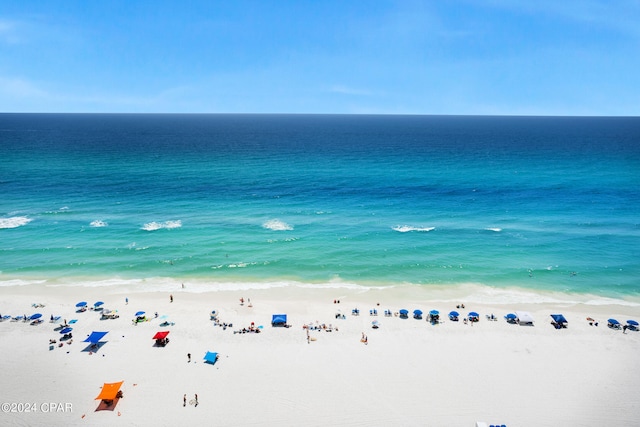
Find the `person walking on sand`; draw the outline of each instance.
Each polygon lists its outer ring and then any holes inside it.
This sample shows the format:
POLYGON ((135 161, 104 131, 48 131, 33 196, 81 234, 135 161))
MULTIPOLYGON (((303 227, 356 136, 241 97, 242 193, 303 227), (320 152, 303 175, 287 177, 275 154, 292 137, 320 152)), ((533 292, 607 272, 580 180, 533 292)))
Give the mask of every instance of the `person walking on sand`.
POLYGON ((186 394, 184 394, 183 399, 183 407, 186 407, 187 397, 186 399, 186 394))
POLYGON ((191 355, 189 352, 187 355, 188 359, 188 363, 192 362, 191 361, 191 355))
POLYGON ((128 297, 126 297, 125 300, 125 304, 128 305, 129 299, 128 301, 128 297))
POLYGON ((197 408, 198 404, 198 396, 199 395, 195 394, 195 405, 197 408))
POLYGON ((170 303, 174 302, 173 301, 173 296, 171 293, 170 298, 170 303))

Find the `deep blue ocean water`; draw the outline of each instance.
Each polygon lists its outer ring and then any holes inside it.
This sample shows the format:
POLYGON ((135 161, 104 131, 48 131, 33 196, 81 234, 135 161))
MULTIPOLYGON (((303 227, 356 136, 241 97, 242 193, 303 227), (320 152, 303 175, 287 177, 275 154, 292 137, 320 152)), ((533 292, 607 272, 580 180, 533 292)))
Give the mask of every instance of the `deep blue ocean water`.
POLYGON ((517 286, 537 290, 620 296, 640 294, 640 118, 293 115, 164 115, 0 114, 0 284, 42 278, 47 280, 169 277, 184 280, 276 282, 286 280, 317 284, 345 282, 376 286, 407 283, 419 286, 477 283, 497 287, 517 286))

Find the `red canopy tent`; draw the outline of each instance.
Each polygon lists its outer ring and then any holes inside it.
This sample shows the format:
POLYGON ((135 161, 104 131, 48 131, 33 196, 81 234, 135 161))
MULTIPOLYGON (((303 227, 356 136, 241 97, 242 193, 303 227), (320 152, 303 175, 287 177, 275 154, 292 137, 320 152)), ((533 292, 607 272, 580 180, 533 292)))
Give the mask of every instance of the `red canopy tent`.
POLYGON ((101 393, 94 399, 98 400, 115 400, 120 389, 120 388, 124 381, 113 383, 104 383, 101 393))
POLYGON ((162 340, 166 338, 170 331, 161 331, 163 332, 158 332, 154 335, 152 339, 157 340, 162 340))

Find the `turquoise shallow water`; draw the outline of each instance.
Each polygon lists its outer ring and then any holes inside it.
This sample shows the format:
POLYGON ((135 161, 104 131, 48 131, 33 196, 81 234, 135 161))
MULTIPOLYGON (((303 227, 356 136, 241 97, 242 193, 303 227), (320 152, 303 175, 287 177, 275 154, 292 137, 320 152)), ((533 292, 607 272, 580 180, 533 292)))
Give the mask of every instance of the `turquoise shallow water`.
POLYGON ((18 279, 92 277, 96 279, 166 277, 220 281, 276 281, 285 279, 318 284, 340 281, 379 286, 405 282, 421 286, 469 283, 615 296, 640 294, 640 118, 590 118, 284 115, 73 115, 0 114, 0 285, 18 279))

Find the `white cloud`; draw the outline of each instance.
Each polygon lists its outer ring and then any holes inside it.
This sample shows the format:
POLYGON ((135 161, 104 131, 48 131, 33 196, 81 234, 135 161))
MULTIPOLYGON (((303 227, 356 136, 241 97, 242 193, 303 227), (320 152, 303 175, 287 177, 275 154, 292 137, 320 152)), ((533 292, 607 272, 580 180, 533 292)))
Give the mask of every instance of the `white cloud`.
POLYGON ((22 41, 18 31, 19 24, 17 22, 4 19, 0 19, 0 43, 11 44, 17 44, 22 41))
POLYGON ((4 77, 0 76, 0 96, 6 96, 20 98, 41 98, 47 96, 47 92, 39 88, 37 85, 30 81, 19 77, 4 77))
POLYGON ((355 88, 343 85, 333 85, 328 88, 329 92, 347 95, 366 96, 370 96, 374 94, 371 91, 360 89, 355 88))

